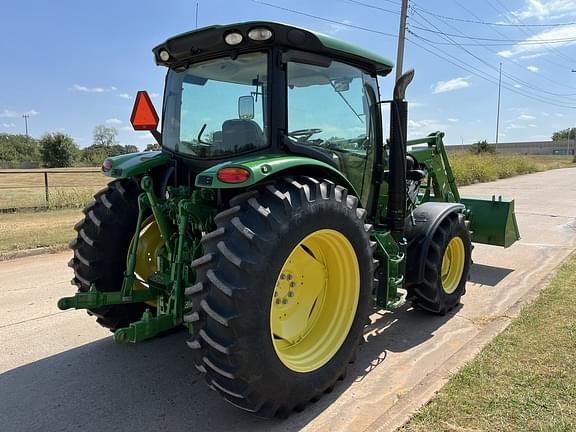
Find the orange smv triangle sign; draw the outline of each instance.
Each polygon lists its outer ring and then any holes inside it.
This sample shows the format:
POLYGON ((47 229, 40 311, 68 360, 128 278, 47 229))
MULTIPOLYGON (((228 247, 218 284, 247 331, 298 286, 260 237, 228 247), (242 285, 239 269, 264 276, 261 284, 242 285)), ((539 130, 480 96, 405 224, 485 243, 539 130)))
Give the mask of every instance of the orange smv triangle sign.
POLYGON ((146 91, 138 91, 131 116, 131 123, 135 131, 136 130, 147 130, 151 131, 156 130, 159 122, 158 116, 150 98, 146 91))

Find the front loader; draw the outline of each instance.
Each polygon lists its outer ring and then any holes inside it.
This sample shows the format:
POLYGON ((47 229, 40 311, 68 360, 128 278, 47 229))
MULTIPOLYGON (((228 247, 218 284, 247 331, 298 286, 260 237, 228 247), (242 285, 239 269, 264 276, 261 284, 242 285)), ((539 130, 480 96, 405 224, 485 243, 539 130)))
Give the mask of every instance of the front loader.
POLYGON ((153 49, 156 63, 167 68, 161 123, 146 91, 137 94, 131 121, 136 130, 149 130, 163 149, 105 159, 101 171, 113 179, 84 210, 85 217, 76 225, 77 239, 72 242, 75 295, 58 300, 60 309, 87 309, 101 325, 113 330, 116 343, 138 343, 181 325, 190 331, 191 362, 205 377, 208 385, 233 405, 262 417, 284 417, 331 390, 354 356, 369 315, 375 309, 394 309, 408 302, 431 313, 444 314, 459 304, 470 271, 472 241, 506 247, 518 239, 513 200, 460 198, 439 131, 416 141, 406 141, 407 105, 404 94, 414 72, 403 75, 396 83, 392 100, 380 100, 378 78, 388 75, 393 66, 386 58, 330 37, 292 26, 269 22, 249 22, 207 27, 171 38, 153 49), (390 131, 385 139, 381 106, 390 105, 390 131))

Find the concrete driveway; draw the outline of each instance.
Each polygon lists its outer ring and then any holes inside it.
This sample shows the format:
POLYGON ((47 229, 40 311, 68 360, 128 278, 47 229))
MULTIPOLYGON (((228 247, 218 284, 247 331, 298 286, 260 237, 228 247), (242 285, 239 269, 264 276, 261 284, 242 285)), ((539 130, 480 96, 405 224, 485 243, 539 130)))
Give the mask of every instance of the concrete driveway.
POLYGON ((58 311, 55 300, 74 291, 69 284, 72 274, 66 266, 70 253, 25 258, 0 263, 0 430, 4 432, 23 431, 171 431, 240 430, 259 431, 326 430, 336 431, 391 430, 403 422, 413 410, 430 398, 449 376, 507 324, 522 303, 533 297, 554 268, 576 248, 576 169, 562 169, 462 188, 462 196, 502 195, 516 198, 516 209, 522 240, 507 250, 479 245, 474 249, 472 277, 460 308, 445 317, 432 316, 406 307, 394 312, 375 314, 355 364, 351 365, 347 378, 330 394, 284 421, 264 421, 256 419, 228 405, 207 388, 192 364, 189 350, 185 345, 186 333, 180 332, 137 345, 119 346, 113 344, 109 332, 101 328, 83 311, 58 311))

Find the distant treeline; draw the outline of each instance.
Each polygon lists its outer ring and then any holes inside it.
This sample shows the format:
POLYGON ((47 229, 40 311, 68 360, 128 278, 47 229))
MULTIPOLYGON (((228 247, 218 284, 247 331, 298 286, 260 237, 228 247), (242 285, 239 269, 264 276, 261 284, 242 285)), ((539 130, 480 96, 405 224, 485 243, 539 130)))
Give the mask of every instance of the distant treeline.
MULTIPOLYGON (((21 168, 89 166, 99 166, 107 157, 140 151, 135 145, 124 145, 117 143, 116 138, 118 133, 116 129, 104 126, 97 126, 94 130, 93 143, 90 147, 80 148, 70 136, 60 132, 48 133, 37 139, 25 135, 5 134, 0 134, 0 168, 21 168)), ((146 150, 156 149, 156 145, 149 145, 146 150)))

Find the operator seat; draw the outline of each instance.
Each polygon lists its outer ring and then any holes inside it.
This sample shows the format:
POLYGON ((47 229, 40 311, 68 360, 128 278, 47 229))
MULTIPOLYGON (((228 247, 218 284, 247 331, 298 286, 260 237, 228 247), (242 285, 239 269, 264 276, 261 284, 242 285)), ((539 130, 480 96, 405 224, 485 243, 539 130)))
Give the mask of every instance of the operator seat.
POLYGON ((247 147, 256 148, 262 148, 266 145, 263 131, 255 121, 244 119, 234 119, 230 120, 226 120, 222 126, 222 141, 220 146, 221 152, 232 153, 247 147))

